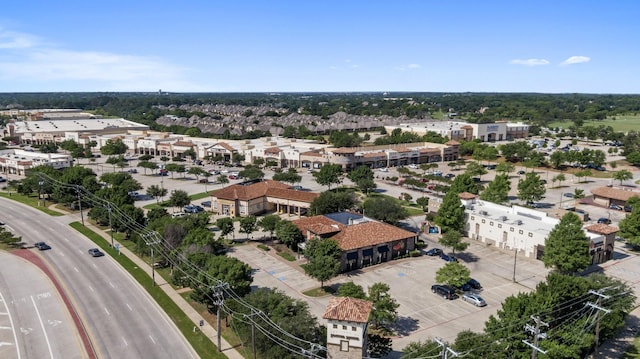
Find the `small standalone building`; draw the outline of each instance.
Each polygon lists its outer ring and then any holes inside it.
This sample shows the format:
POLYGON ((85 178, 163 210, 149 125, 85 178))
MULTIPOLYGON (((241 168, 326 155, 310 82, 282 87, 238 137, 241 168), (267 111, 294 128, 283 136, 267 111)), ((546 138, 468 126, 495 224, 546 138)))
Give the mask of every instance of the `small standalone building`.
POLYGON ((367 356, 367 334, 368 319, 373 305, 370 301, 346 297, 331 298, 322 318, 327 320, 327 359, 361 359, 367 356))
MULTIPOLYGON (((516 250, 527 257, 541 259, 544 253, 546 239, 555 226, 560 223, 559 219, 547 216, 547 213, 515 205, 511 206, 505 206, 477 199, 475 195, 465 192, 460 194, 460 198, 465 207, 466 219, 465 230, 467 237, 490 245, 509 250, 516 250)), ((603 228, 598 225, 584 228, 584 233, 589 239, 592 258, 592 264, 602 263, 611 258, 613 251, 613 239, 607 240, 607 235, 613 237, 618 228, 613 227, 603 228)))
MULTIPOLYGON (((340 271, 349 271, 399 258, 406 256, 414 249, 417 238, 417 233, 411 232, 395 226, 377 221, 359 214, 347 212, 339 212, 314 216, 292 221, 301 231, 306 241, 330 239, 336 241, 342 250, 340 271)), ((301 246, 307 245, 305 241, 301 246)))

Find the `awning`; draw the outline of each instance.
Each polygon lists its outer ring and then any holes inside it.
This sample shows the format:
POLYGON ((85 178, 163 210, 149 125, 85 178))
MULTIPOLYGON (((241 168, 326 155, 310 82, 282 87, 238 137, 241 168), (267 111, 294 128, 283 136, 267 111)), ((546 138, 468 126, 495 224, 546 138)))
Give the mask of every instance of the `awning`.
POLYGON ((347 253, 347 260, 357 260, 358 256, 358 252, 351 252, 347 253))
POLYGON ((365 249, 362 251, 363 255, 363 257, 369 257, 373 256, 373 248, 368 248, 370 249, 365 249))
POLYGON ((388 252, 389 249, 388 246, 379 246, 377 249, 378 252, 381 253, 388 252))

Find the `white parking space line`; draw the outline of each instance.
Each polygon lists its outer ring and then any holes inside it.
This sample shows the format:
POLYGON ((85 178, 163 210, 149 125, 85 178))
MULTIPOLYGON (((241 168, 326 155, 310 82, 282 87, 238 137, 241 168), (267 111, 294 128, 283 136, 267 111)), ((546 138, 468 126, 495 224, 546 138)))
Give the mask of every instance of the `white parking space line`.
POLYGON ((115 288, 114 284, 111 282, 109 282, 109 285, 113 288, 115 288))
POLYGON ((132 307, 127 303, 126 305, 129 310, 132 311, 132 307))
POLYGON ((91 264, 95 267, 94 268, 98 269, 96 268, 98 268, 95 263, 91 264))
POLYGON ((77 267, 74 267, 74 270, 79 273, 79 271, 77 267))
POLYGON ((150 335, 149 336, 149 337, 154 344, 156 344, 156 342, 154 338, 150 335))
POLYGON ((95 292, 93 288, 91 287, 93 286, 88 286, 91 291, 94 292, 95 292))
POLYGON ((128 346, 128 343, 124 337, 122 337, 122 341, 124 342, 125 346, 128 346))
POLYGON ((50 342, 40 314, 37 306, 33 296, 31 296, 31 300, 41 326, 50 355, 51 358, 53 358, 53 354, 50 342))
POLYGON ((104 309, 107 315, 110 315, 110 313, 106 307, 104 309))
POLYGON ((14 343, 10 343, 4 342, 1 344, 6 345, 15 345, 18 359, 21 359, 21 355, 20 350, 17 344, 18 343, 17 334, 15 330, 15 328, 12 317, 7 306, 3 296, 1 292, 0 295, 0 301, 4 304, 6 312, 7 313, 0 313, 3 315, 7 315, 9 319, 9 321, 13 334, 14 339, 14 343))
POLYGON ((61 257, 65 257, 64 253, 61 251, 57 251, 57 252, 61 257))

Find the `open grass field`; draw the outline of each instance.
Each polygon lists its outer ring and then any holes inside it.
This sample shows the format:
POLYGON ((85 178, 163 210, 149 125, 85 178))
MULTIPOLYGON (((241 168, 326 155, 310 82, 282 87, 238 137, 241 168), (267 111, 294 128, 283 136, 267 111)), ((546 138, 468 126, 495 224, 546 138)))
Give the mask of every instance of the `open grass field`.
MULTIPOLYGON (((627 114, 607 118, 607 119, 598 121, 598 120, 585 121, 584 124, 586 126, 596 126, 600 125, 611 126, 615 131, 622 132, 627 132, 631 130, 640 130, 640 114, 627 114)), ((557 127, 568 128, 573 122, 566 120, 568 121, 556 121, 549 124, 549 127, 553 128, 557 127)))

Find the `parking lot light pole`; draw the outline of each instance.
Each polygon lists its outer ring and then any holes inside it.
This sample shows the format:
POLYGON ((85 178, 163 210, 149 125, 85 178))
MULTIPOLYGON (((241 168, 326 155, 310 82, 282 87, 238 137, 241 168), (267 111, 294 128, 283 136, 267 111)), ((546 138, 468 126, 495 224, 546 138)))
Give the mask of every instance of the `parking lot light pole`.
POLYGON ((110 234, 111 240, 111 246, 113 249, 114 245, 113 230, 112 223, 112 219, 111 212, 112 212, 111 208, 111 204, 112 203, 108 202, 108 207, 107 207, 109 219, 110 234))

